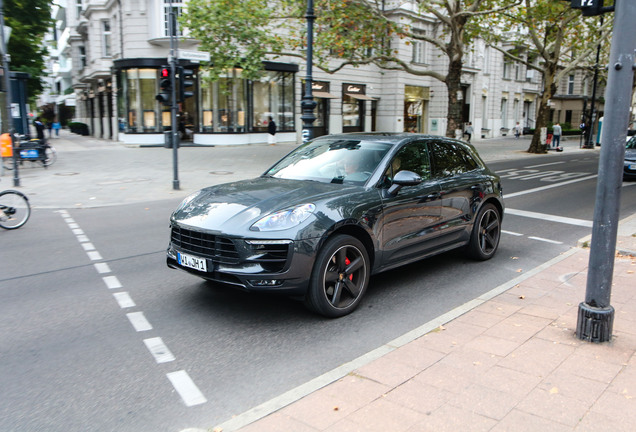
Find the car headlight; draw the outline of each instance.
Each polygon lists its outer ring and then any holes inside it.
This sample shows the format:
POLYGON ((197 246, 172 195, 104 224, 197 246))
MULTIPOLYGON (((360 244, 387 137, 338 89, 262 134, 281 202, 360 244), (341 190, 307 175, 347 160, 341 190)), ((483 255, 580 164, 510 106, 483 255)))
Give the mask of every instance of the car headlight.
POLYGON ((251 230, 260 231, 273 231, 289 229, 300 224, 308 218, 315 211, 315 204, 307 203, 267 215, 256 222, 250 227, 251 230))
POLYGON ((195 199, 201 194, 201 190, 198 191, 193 193, 188 196, 181 202, 177 208, 176 207, 175 213, 181 210, 182 210, 195 199))

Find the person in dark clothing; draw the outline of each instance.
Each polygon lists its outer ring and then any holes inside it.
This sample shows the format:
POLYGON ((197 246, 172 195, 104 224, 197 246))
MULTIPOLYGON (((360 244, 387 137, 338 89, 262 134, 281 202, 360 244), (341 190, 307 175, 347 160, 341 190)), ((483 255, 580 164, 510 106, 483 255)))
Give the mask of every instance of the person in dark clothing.
POLYGON ((44 131, 45 127, 40 118, 41 117, 37 117, 34 121, 34 127, 35 125, 37 139, 44 141, 45 139, 44 131))
POLYGON ((272 116, 269 116, 268 121, 268 142, 271 146, 272 145, 276 144, 276 139, 275 135, 277 130, 276 124, 273 119, 272 116))

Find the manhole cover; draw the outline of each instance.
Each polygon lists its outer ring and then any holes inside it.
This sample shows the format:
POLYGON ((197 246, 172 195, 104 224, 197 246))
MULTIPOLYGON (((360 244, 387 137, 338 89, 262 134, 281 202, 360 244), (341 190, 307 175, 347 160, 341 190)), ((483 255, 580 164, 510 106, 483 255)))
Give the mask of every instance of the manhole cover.
POLYGON ((60 173, 56 173, 53 175, 62 176, 70 176, 77 175, 80 173, 74 172, 64 172, 60 173))
POLYGON ((229 171, 211 171, 210 174, 217 175, 226 175, 233 174, 233 172, 229 171))

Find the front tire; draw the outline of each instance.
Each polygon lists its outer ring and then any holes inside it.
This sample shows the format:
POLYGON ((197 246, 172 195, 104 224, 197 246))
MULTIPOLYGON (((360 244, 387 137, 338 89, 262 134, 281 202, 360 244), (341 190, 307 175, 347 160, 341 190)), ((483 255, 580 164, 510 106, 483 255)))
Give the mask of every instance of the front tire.
POLYGON ((329 318, 341 317, 354 311, 358 306, 368 286, 370 275, 370 263, 367 251, 363 244, 352 236, 340 234, 328 239, 317 255, 310 281, 309 289, 305 301, 306 306, 313 311, 329 318))
POLYGON ((501 216, 498 209, 492 204, 488 203, 481 208, 475 220, 469 245, 468 246, 468 254, 474 259, 483 261, 492 258, 497 250, 500 238, 501 230, 501 216))
POLYGON ((20 228, 22 226, 26 223, 30 216, 31 210, 28 199, 25 195, 18 191, 11 190, 0 192, 0 227, 9 230, 20 228))

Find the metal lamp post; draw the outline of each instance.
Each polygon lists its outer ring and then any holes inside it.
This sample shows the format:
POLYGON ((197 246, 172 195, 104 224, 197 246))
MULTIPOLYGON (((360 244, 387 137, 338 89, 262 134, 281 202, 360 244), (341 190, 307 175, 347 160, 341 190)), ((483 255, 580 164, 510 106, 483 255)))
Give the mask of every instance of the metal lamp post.
POLYGON ((313 40, 313 23, 315 18, 314 11, 313 0, 308 0, 306 13, 307 25, 307 56, 306 69, 305 92, 301 102, 302 114, 301 118, 303 122, 302 141, 305 143, 313 138, 313 124, 316 119, 314 112, 316 105, 312 95, 312 86, 313 40))

